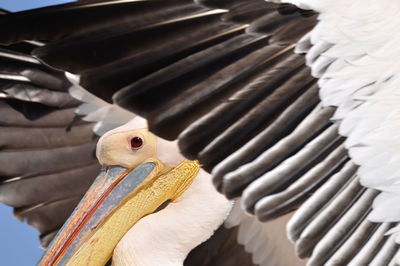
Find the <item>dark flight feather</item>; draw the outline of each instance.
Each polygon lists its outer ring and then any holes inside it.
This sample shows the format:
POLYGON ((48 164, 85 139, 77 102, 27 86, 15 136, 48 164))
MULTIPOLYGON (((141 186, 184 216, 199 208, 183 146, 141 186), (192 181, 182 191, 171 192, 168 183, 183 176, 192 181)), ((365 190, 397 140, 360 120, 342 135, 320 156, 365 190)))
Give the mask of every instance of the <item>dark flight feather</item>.
POLYGON ((99 166, 94 155, 95 145, 97 138, 93 133, 93 124, 82 121, 73 113, 80 102, 72 98, 68 93, 68 89, 71 85, 62 72, 51 69, 41 64, 35 59, 22 51, 30 51, 39 46, 24 42, 25 45, 13 45, 9 47, 3 47, 0 51, 0 93, 4 99, 0 99, 0 163, 1 167, 0 176, 0 201, 15 208, 14 213, 17 218, 28 223, 40 232, 41 244, 45 248, 65 221, 93 181, 99 170, 99 166))

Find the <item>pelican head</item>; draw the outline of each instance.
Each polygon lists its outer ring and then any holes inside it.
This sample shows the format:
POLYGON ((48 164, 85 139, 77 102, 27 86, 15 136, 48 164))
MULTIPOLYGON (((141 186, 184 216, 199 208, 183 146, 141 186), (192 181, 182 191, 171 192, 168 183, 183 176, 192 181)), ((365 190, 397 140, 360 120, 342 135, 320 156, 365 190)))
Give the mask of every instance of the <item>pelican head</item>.
POLYGON ((147 130, 145 119, 136 118, 129 123, 107 133, 98 141, 96 154, 103 167, 94 183, 50 245, 38 265, 104 265, 111 257, 114 249, 125 234, 143 217, 153 213, 167 202, 176 200, 192 183, 200 168, 197 162, 184 160, 179 153, 176 146, 164 140, 157 138, 147 130))
POLYGON ((119 165, 128 168, 135 168, 147 160, 156 159, 156 137, 146 129, 138 129, 109 133, 105 136, 102 137, 98 143, 97 150, 97 158, 102 165, 119 165))

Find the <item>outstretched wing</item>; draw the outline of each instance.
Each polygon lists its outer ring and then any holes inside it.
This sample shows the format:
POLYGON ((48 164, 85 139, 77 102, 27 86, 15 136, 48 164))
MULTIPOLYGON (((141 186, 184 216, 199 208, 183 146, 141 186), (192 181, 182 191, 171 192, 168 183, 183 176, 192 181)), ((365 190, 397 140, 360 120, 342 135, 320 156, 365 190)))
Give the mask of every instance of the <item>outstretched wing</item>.
POLYGON ((0 55, 0 161, 1 168, 0 191, 0 201, 15 208, 13 213, 19 220, 24 221, 33 226, 40 232, 41 244, 44 248, 63 224, 92 182, 100 168, 94 155, 95 145, 98 138, 92 133, 93 124, 85 122, 75 115, 75 108, 81 103, 69 95, 68 90, 70 84, 61 72, 50 69, 42 65, 35 59, 29 55, 31 49, 37 48, 35 44, 25 42, 14 46, 1 48, 0 55))
MULTIPOLYGON (((33 49, 45 44, 41 42, 22 42, 1 48, 1 67, 0 78, 3 84, 1 88, 2 107, 1 114, 4 120, 1 124, 1 141, 0 164, 4 170, 11 164, 14 169, 21 169, 20 173, 4 177, 0 185, 0 201, 16 208, 15 215, 21 221, 26 221, 40 231, 41 246, 46 247, 80 200, 99 170, 99 166, 94 156, 95 144, 98 138, 91 131, 100 136, 105 132, 121 125, 132 119, 135 115, 115 105, 109 104, 85 90, 77 83, 72 74, 55 70, 46 66, 30 55, 33 49), (38 160, 26 160, 34 155, 38 160), (84 149, 74 146, 85 145, 84 149)), ((237 230, 228 230, 221 227, 212 238, 191 252, 185 261, 185 265, 231 265, 234 260, 242 265, 253 265, 249 256, 235 241, 237 230)))
MULTIPOLYGON (((0 24, 15 25, 0 37, 0 42, 7 44, 26 39, 47 40, 52 42, 33 51, 34 55, 48 64, 75 74, 74 80, 94 94, 147 118, 152 131, 168 140, 177 139, 183 154, 191 159, 198 159, 205 169, 213 173, 216 187, 230 198, 242 196, 243 207, 263 221, 274 219, 302 206, 289 223, 290 238, 296 242, 297 255, 310 258, 308 265, 357 263, 361 262, 383 265, 391 263, 398 249, 391 237, 384 234, 386 230, 393 227, 392 223, 376 224, 367 219, 378 191, 360 185, 359 178, 378 184, 369 186, 380 189, 389 184, 375 202, 375 207, 394 200, 389 196, 396 187, 394 146, 385 142, 371 148, 372 139, 382 136, 378 128, 384 128, 383 120, 391 123, 388 117, 395 119, 394 104, 374 105, 383 96, 392 95, 395 82, 394 68, 386 68, 379 64, 379 69, 388 69, 384 76, 372 71, 362 72, 376 54, 365 48, 365 42, 376 24, 362 24, 354 36, 352 31, 344 31, 345 27, 353 28, 350 13, 337 14, 337 8, 341 5, 356 8, 356 4, 347 4, 342 1, 329 5, 330 1, 295 1, 302 7, 312 7, 321 13, 317 27, 300 41, 296 48, 298 52, 308 52, 306 57, 294 53, 296 44, 301 37, 312 29, 317 22, 315 13, 286 4, 278 5, 261 1, 198 0, 196 4, 189 0, 154 1, 107 1, 85 2, 27 12, 3 17, 0 24), (372 130, 376 133, 368 139, 367 148, 359 138, 372 130), (382 84, 388 85, 383 93, 375 93, 382 84), (378 180, 373 176, 387 173, 388 178, 378 180), (312 65, 312 73, 304 64, 312 65), (311 73, 320 79, 317 84, 311 73), (353 42, 354 37, 360 37, 359 42, 353 42)), ((397 221, 397 216, 381 220, 384 208, 377 208, 371 217, 381 217, 375 221, 390 222, 397 221)), ((396 50, 391 42, 378 51, 396 50)), ((372 42, 373 48, 379 47, 388 38, 378 38, 383 42, 372 42)), ((368 13, 360 13, 361 22, 366 22, 368 13)), ((386 124, 386 134, 392 124, 386 124)))
POLYGON ((114 105, 108 104, 69 82, 64 73, 45 66, 30 55, 32 50, 44 44, 39 42, 24 42, 0 48, 0 163, 1 167, 0 192, 0 201, 15 208, 13 213, 21 221, 26 221, 40 232, 41 246, 46 247, 73 210, 96 176, 100 168, 95 155, 95 148, 98 138, 93 132, 99 135, 132 119, 134 115, 114 105), (96 124, 84 121, 98 122, 96 124))

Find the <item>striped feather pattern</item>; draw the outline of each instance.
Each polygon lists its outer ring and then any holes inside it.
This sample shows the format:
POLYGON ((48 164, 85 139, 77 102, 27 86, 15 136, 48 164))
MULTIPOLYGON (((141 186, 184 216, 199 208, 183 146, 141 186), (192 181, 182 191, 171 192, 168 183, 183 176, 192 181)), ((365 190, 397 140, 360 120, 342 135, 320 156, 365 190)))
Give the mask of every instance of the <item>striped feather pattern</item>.
POLYGON ((73 113, 80 102, 71 97, 67 90, 70 84, 62 73, 43 66, 36 59, 25 53, 37 47, 28 43, 23 45, 2 48, 0 54, 0 78, 2 99, 0 101, 0 152, 0 201, 14 208, 14 214, 21 222, 25 221, 40 232, 41 246, 46 247, 80 200, 92 182, 100 168, 94 155, 97 138, 93 133, 93 124, 84 122, 73 113))

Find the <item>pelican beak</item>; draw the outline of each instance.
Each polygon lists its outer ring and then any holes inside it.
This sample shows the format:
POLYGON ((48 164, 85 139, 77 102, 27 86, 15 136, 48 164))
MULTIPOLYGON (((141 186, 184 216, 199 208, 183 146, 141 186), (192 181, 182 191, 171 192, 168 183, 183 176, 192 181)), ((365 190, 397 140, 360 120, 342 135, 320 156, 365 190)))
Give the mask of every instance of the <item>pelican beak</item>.
POLYGON ((76 208, 71 216, 60 230, 40 260, 39 265, 105 265, 112 255, 113 250, 124 235, 141 218, 156 211, 167 200, 173 201, 183 194, 197 175, 200 168, 198 162, 185 160, 180 164, 173 168, 166 166, 157 160, 153 160, 144 163, 134 169, 115 166, 103 167, 94 183, 76 208))

